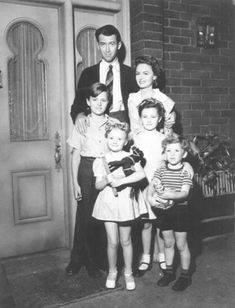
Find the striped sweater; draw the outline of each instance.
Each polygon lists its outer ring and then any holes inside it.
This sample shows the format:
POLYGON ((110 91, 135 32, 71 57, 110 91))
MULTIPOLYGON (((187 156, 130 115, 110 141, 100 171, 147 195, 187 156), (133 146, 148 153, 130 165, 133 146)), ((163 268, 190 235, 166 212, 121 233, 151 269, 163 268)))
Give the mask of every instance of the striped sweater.
MULTIPOLYGON (((159 185, 159 180, 160 180, 164 190, 166 188, 172 189, 176 191, 181 191, 182 186, 184 185, 188 185, 192 186, 192 178, 191 178, 189 173, 184 169, 183 171, 184 165, 178 169, 170 169, 166 164, 155 171, 153 178, 153 184, 157 191, 157 185, 159 185)), ((181 203, 185 204, 185 202, 178 202, 181 203)))

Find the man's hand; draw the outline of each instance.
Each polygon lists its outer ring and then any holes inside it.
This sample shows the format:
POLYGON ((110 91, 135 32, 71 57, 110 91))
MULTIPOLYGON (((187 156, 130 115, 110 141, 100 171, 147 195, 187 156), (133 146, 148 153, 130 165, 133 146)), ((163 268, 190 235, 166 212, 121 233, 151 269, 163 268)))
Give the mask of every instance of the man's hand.
POLYGON ((74 187, 74 196, 75 200, 80 201, 82 200, 81 188, 79 184, 75 184, 74 187))
POLYGON ((176 115, 175 111, 173 111, 166 117, 168 118, 165 118, 164 126, 169 129, 170 128, 175 124, 176 119, 176 115))
POLYGON ((83 113, 79 113, 75 121, 75 126, 77 130, 78 130, 81 135, 85 135, 85 134, 87 130, 87 126, 91 125, 90 124, 90 122, 89 117, 85 116, 85 114, 83 113))
POLYGON ((172 111, 165 119, 164 124, 163 133, 167 136, 171 135, 173 131, 172 127, 175 123, 176 119, 176 115, 175 111, 172 111))

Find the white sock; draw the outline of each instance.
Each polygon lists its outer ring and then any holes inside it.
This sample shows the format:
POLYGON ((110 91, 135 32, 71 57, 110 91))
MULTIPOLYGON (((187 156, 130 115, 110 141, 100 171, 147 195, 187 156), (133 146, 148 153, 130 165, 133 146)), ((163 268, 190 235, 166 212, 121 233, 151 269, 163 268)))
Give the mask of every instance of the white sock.
POLYGON ((158 256, 159 262, 164 262, 165 260, 165 254, 163 253, 159 253, 158 256))
MULTIPOLYGON (((150 262, 150 254, 143 254, 141 259, 140 263, 143 262, 147 263, 149 264, 150 262)), ((149 265, 146 264, 142 264, 139 266, 139 270, 145 270, 147 269, 149 265)))
POLYGON ((161 269, 165 270, 166 268, 165 258, 165 254, 163 253, 159 253, 159 255, 158 256, 161 269))

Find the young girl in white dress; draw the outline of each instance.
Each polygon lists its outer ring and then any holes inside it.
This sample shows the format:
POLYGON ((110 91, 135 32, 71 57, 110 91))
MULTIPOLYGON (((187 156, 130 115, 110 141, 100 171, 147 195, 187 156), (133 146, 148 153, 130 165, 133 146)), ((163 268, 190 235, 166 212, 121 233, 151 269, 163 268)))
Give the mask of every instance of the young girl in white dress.
MULTIPOLYGON (((138 113, 143 129, 135 134, 133 136, 135 145, 144 153, 144 157, 146 161, 144 168, 145 173, 149 183, 151 182, 155 171, 157 169, 164 164, 164 161, 162 153, 162 142, 165 138, 164 134, 160 133, 157 129, 160 123, 164 118, 164 109, 161 103, 153 98, 143 100, 138 109, 138 113)), ((143 251, 136 274, 136 276, 143 276, 147 270, 151 269, 151 258, 150 254, 152 235, 153 222, 157 228, 154 246, 154 257, 159 263, 160 268, 164 270, 166 269, 164 248, 164 243, 159 234, 160 231, 158 225, 158 221, 152 211, 149 208, 149 219, 142 219, 142 243, 143 251)), ((144 192, 146 195, 146 190, 144 192)))
POLYGON ((165 82, 164 73, 159 64, 156 58, 149 56, 141 56, 136 58, 135 63, 136 81, 138 85, 140 90, 135 93, 130 93, 128 100, 128 112, 130 120, 130 127, 132 132, 139 132, 142 128, 142 124, 139 116, 138 109, 139 106, 144 99, 153 98, 161 102, 165 111, 164 132, 166 135, 172 131, 172 127, 175 122, 175 113, 173 110, 175 103, 174 101, 161 91, 164 87, 165 82))
POLYGON ((128 136, 128 125, 124 123, 115 123, 107 126, 106 135, 109 152, 102 158, 98 158, 94 161, 93 168, 94 174, 96 178, 96 188, 100 191, 96 200, 93 211, 93 218, 104 221, 107 237, 107 251, 109 267, 109 271, 106 282, 106 288, 115 288, 117 276, 117 253, 120 240, 123 251, 124 265, 124 276, 127 290, 131 290, 135 289, 135 283, 132 271, 132 263, 133 251, 131 237, 131 228, 132 222, 142 214, 147 212, 144 201, 139 203, 133 198, 131 193, 133 189, 130 184, 135 183, 146 177, 143 169, 139 163, 135 163, 132 174, 126 176, 121 166, 111 173, 108 169, 108 162, 121 160, 131 154, 122 149, 127 142, 128 136))

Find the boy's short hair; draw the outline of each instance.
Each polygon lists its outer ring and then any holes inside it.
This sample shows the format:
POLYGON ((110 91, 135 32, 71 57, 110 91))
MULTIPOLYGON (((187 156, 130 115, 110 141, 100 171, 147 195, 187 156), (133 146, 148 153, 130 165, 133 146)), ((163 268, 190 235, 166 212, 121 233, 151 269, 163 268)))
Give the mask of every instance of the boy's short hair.
POLYGON ((159 88, 160 90, 164 89, 165 85, 165 75, 163 70, 160 65, 158 60, 155 57, 147 55, 142 55, 144 56, 140 56, 135 59, 135 70, 139 64, 146 64, 150 66, 151 67, 154 74, 157 78, 153 82, 153 88, 159 88))
POLYGON ((86 93, 86 98, 89 99, 91 97, 96 97, 103 92, 108 92, 107 86, 102 83, 96 82, 97 83, 93 83, 88 89, 86 93))
POLYGON ((154 108, 157 110, 159 117, 163 118, 165 113, 165 110, 161 102, 153 98, 148 98, 150 99, 144 99, 141 103, 138 108, 138 113, 141 118, 142 111, 145 109, 154 108))
POLYGON ((101 27, 96 30, 95 35, 97 41, 99 44, 99 35, 102 34, 106 36, 108 36, 115 35, 116 37, 117 43, 121 42, 121 37, 120 33, 116 27, 110 24, 106 24, 108 25, 105 25, 101 27))
POLYGON ((171 144, 180 143, 181 146, 184 151, 188 151, 189 147, 189 143, 188 140, 181 135, 180 135, 173 133, 172 134, 168 136, 164 139, 163 139, 162 143, 163 153, 165 152, 167 145, 171 144))

